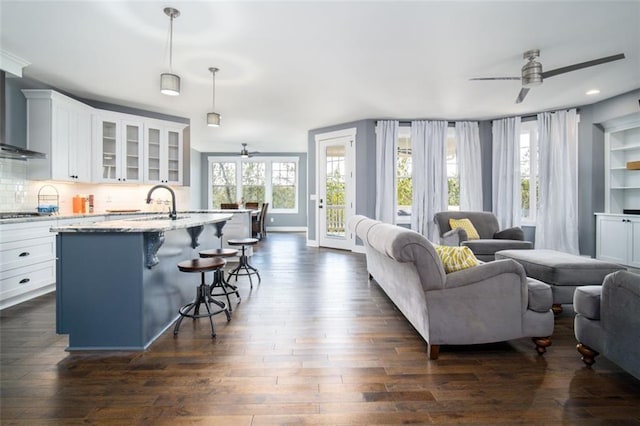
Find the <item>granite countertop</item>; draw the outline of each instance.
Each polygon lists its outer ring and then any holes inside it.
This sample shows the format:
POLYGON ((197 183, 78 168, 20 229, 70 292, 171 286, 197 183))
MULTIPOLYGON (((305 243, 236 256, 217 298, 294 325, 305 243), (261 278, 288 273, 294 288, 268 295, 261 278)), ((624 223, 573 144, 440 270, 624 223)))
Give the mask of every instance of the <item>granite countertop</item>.
POLYGON ((208 213, 205 211, 192 211, 190 212, 179 212, 177 220, 170 220, 166 214, 149 214, 139 217, 134 218, 90 223, 55 227, 51 227, 51 232, 81 232, 85 233, 90 232, 132 232, 161 232, 192 227, 229 220, 233 214, 208 213))

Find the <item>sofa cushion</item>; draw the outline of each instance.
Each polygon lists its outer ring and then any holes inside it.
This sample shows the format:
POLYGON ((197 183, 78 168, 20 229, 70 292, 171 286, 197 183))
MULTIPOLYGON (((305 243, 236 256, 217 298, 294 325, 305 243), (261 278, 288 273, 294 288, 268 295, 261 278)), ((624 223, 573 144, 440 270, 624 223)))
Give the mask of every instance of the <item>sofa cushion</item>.
POLYGON ((446 273, 454 272, 469 268, 478 265, 479 263, 477 259, 469 248, 465 246, 456 247, 439 245, 433 244, 434 247, 443 264, 446 273))
POLYGON ((602 287, 600 286, 583 286, 575 289, 573 301, 575 312, 591 319, 597 320, 600 319, 600 311, 602 287))
POLYGON ((529 241, 509 240, 503 239, 481 239, 477 240, 470 240, 462 242, 462 245, 469 247, 476 255, 492 255, 497 251, 512 249, 531 249, 533 244, 529 241))
POLYGON ((467 218, 458 219, 450 218, 449 222, 451 229, 462 228, 466 233, 467 239, 471 240, 475 240, 480 239, 478 232, 470 220, 467 218))
POLYGON ((537 312, 548 312, 551 308, 553 301, 553 297, 551 287, 544 283, 531 278, 527 278, 528 305, 528 309, 537 312))

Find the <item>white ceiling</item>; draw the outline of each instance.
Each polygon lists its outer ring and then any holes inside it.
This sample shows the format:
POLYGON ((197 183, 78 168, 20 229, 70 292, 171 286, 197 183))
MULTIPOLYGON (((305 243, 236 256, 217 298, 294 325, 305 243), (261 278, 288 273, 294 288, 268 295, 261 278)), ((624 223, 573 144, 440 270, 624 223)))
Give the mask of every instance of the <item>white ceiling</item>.
POLYGON ((596 102, 640 87, 640 1, 545 2, 474 2, 389 1, 367 2, 262 1, 254 2, 173 1, 0 1, 0 48, 29 62, 24 75, 78 96, 192 119, 192 147, 201 151, 239 151, 244 141, 249 149, 266 152, 307 151, 307 130, 365 118, 478 119, 522 114, 596 102), (547 70, 622 52, 627 59, 550 78, 531 90, 523 104, 513 104, 521 85, 518 81, 469 81, 470 77, 497 76, 519 76, 523 51, 534 48, 541 49, 540 61, 547 70), (169 18, 162 12, 165 6, 177 7, 182 14, 174 22, 173 68, 182 78, 182 92, 178 98, 159 94, 159 74, 168 71, 169 18), (212 92, 211 65, 221 69, 216 77, 216 111, 222 114, 221 128, 206 127, 205 114, 211 110, 212 92), (592 87, 602 90, 598 96, 584 95, 592 87))

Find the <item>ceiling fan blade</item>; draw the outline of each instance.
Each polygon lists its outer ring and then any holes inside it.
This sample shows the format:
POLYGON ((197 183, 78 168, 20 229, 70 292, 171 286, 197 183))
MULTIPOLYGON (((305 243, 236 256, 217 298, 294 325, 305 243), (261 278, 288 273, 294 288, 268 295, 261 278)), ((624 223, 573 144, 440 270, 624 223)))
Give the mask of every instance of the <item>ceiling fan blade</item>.
POLYGON ((496 80, 521 80, 521 77, 486 77, 482 78, 471 78, 468 80, 473 81, 477 81, 496 80))
POLYGON ((584 62, 556 69, 543 72, 542 75, 543 79, 544 79, 561 74, 581 69, 602 64, 623 59, 625 59, 625 55, 623 53, 614 55, 597 59, 584 62))
POLYGON ((524 99, 528 93, 530 89, 525 87, 522 87, 520 91, 515 102, 517 104, 521 103, 524 99))

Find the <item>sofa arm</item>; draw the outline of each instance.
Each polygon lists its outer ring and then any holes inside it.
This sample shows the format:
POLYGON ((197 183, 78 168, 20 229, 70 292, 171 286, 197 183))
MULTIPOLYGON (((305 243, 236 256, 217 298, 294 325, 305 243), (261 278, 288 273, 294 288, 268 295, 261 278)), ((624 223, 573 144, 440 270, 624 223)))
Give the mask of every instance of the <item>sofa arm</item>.
POLYGON ((600 319, 600 314, 602 286, 597 285, 592 286, 583 286, 576 288, 573 299, 573 303, 575 312, 589 319, 598 320, 600 319))
POLYGON ((452 288, 472 285, 478 282, 490 279, 503 274, 516 274, 523 286, 526 281, 526 275, 523 267, 518 263, 510 259, 506 259, 481 264, 476 266, 447 274, 444 288, 448 289, 452 288))
POLYGON ((454 246, 459 246, 463 241, 467 241, 468 238, 465 230, 461 228, 455 228, 448 231, 441 235, 440 241, 441 245, 454 246))
POLYGON ((512 227, 499 231, 494 234, 494 239, 502 239, 517 240, 524 241, 524 234, 523 230, 519 227, 512 227))
POLYGON ((548 312, 551 310, 553 302, 553 296, 551 288, 548 284, 529 277, 527 279, 527 287, 528 301, 527 308, 532 311, 543 313, 548 312))

